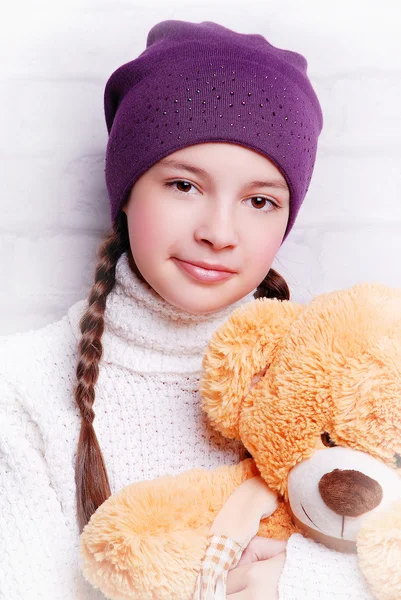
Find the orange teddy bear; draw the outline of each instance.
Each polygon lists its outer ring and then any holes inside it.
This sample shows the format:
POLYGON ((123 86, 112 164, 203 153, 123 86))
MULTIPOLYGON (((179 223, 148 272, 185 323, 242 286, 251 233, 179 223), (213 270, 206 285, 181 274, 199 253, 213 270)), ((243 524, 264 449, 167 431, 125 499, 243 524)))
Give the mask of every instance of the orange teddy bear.
POLYGON ((269 487, 281 496, 277 511, 260 522, 259 535, 285 539, 297 531, 336 550, 357 553, 360 566, 377 600, 401 600, 401 291, 376 284, 359 284, 349 289, 320 295, 307 305, 262 298, 237 309, 214 334, 204 355, 201 385, 202 403, 214 427, 227 437, 241 440, 253 457, 233 466, 224 466, 214 470, 194 469, 176 476, 167 476, 130 485, 116 493, 100 506, 82 533, 81 542, 84 576, 110 599, 173 600, 193 598, 198 573, 207 547, 209 530, 219 511, 236 488, 247 479, 260 474, 269 487))

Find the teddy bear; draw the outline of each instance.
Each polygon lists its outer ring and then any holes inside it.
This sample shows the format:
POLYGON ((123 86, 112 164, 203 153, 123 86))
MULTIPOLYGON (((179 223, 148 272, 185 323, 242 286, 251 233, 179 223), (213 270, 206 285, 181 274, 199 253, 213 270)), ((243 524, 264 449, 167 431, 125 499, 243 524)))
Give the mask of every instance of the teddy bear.
POLYGON ((360 567, 376 600, 401 600, 401 290, 374 283, 361 283, 347 289, 321 294, 306 304, 274 299, 258 298, 236 309, 213 335, 204 353, 200 386, 202 406, 215 429, 228 438, 241 440, 251 456, 234 466, 223 466, 213 470, 193 469, 175 476, 168 475, 152 480, 133 483, 114 494, 97 509, 81 534, 82 569, 85 577, 111 600, 133 599, 188 600, 193 597, 197 575, 208 544, 208 533, 216 516, 235 489, 250 478, 260 476, 279 496, 278 506, 272 515, 261 520, 258 535, 286 540, 298 532, 337 551, 357 553, 360 567))

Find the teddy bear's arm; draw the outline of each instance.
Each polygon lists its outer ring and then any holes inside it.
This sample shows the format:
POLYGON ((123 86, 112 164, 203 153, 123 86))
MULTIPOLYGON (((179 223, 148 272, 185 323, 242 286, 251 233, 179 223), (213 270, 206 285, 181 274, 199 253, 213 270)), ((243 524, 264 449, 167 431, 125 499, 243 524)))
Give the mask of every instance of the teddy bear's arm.
POLYGON ((237 465, 220 467, 214 470, 194 469, 174 477, 168 476, 133 484, 124 488, 104 502, 94 514, 81 535, 81 553, 83 561, 83 573, 93 586, 99 588, 109 599, 172 600, 188 600, 194 593, 196 578, 207 546, 210 527, 222 507, 237 487, 243 482, 259 474, 253 459, 247 459, 237 465))

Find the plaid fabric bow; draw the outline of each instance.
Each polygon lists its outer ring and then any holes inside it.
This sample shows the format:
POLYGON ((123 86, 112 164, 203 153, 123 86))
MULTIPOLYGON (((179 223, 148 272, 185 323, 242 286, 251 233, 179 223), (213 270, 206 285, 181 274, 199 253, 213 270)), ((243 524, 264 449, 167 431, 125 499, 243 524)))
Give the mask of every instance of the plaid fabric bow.
POLYGON ((228 571, 237 565, 245 548, 234 540, 224 535, 218 535, 214 534, 209 537, 209 543, 202 561, 196 584, 193 600, 226 600, 226 583, 228 571))

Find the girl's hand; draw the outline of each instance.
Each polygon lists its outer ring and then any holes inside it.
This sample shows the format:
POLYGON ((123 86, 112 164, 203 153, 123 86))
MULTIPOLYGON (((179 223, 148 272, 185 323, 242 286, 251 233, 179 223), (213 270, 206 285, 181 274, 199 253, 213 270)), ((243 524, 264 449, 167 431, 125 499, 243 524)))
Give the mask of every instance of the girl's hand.
POLYGON ((209 532, 211 534, 216 534, 225 535, 235 540, 244 547, 248 545, 250 541, 257 533, 259 528, 260 520, 271 515, 276 509, 278 505, 277 494, 271 490, 260 476, 255 476, 242 483, 231 495, 225 503, 213 522, 209 532))
POLYGON ((243 553, 237 567, 229 571, 227 575, 227 600, 278 600, 278 584, 280 576, 284 567, 286 555, 285 551, 287 542, 281 540, 271 539, 256 536, 251 541, 243 553))

